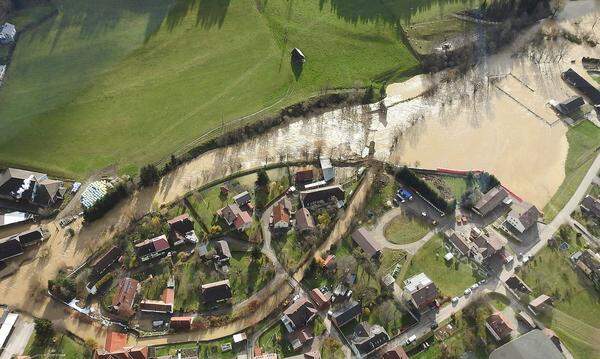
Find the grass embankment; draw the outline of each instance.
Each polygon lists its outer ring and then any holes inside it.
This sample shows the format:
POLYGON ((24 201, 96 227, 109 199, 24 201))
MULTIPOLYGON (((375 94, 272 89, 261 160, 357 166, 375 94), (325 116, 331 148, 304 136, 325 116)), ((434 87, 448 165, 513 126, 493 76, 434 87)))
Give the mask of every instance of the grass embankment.
POLYGON ((385 229, 385 236, 390 242, 398 244, 408 244, 419 240, 428 233, 431 228, 425 221, 417 217, 408 215, 403 213, 396 217, 389 223, 385 229))
POLYGON ((447 252, 443 245, 443 238, 438 233, 426 243, 416 254, 412 259, 407 273, 403 279, 405 279, 422 272, 426 274, 436 285, 443 295, 452 297, 460 294, 468 287, 477 282, 480 278, 476 271, 472 269, 468 262, 459 261, 455 258, 451 261, 447 263, 443 257, 447 252))
POLYGON ((598 357, 600 353, 600 344, 596 341, 600 333, 600 300, 590 281, 577 269, 572 268, 569 262, 568 253, 546 247, 521 271, 520 275, 525 282, 532 288, 534 297, 544 293, 555 298, 554 307, 549 314, 542 317, 543 322, 556 332, 576 358, 598 357))
POLYGON ((544 218, 546 222, 551 221, 565 205, 576 190, 596 157, 597 150, 600 146, 600 129, 588 121, 583 121, 571 128, 567 133, 567 138, 569 146, 565 168, 565 178, 555 194, 544 208, 544 218))
POLYGON ((398 35, 394 4, 377 2, 366 8, 357 1, 345 2, 343 6, 326 2, 251 1, 204 1, 184 0, 176 2, 157 0, 140 1, 130 0, 57 0, 59 14, 36 28, 21 34, 0 97, 0 133, 0 159, 1 163, 37 168, 58 174, 81 178, 93 170, 117 163, 122 172, 135 173, 140 165, 162 158, 209 130, 229 120, 256 112, 281 100, 266 113, 302 100, 324 88, 347 88, 395 79, 418 72, 418 64, 398 35), (308 59, 301 71, 292 69, 289 53, 294 46, 300 48, 308 59))

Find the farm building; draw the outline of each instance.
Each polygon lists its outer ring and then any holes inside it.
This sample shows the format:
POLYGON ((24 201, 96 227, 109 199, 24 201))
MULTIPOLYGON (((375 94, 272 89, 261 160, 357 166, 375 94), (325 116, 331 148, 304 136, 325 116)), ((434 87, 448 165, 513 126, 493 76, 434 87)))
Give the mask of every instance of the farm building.
POLYGON ((297 48, 293 48, 291 52, 292 60, 298 62, 303 63, 306 61, 306 57, 305 56, 301 50, 297 48))
POLYGON ((507 217, 507 222, 512 226, 518 231, 522 233, 534 225, 537 221, 541 214, 538 209, 534 205, 527 203, 523 203, 523 205, 510 211, 507 217))
POLYGON ((500 186, 496 186, 485 193, 482 197, 473 207, 473 211, 481 216, 485 216, 491 212, 503 202, 508 196, 508 192, 504 188, 500 186))
POLYGON ((365 228, 361 227, 352 233, 351 237, 356 244, 371 258, 378 258, 381 254, 381 247, 380 245, 365 228))
POLYGON ((408 299, 408 302, 417 310, 421 313, 428 311, 435 302, 438 295, 438 290, 432 280, 423 273, 420 273, 404 281, 404 291, 405 295, 408 299))
POLYGON ((561 74, 564 81, 578 90, 585 96, 588 98, 593 105, 600 105, 600 91, 596 87, 591 84, 574 70, 570 68, 561 74))
POLYGON ((572 114, 574 112, 580 109, 585 103, 581 96, 574 96, 564 101, 559 103, 555 101, 551 101, 549 102, 552 107, 561 114, 566 115, 572 114))
POLYGON ((26 204, 44 208, 52 206, 63 199, 65 191, 62 181, 49 179, 46 174, 19 169, 12 168, 8 168, 0 173, 0 198, 14 203, 26 204))

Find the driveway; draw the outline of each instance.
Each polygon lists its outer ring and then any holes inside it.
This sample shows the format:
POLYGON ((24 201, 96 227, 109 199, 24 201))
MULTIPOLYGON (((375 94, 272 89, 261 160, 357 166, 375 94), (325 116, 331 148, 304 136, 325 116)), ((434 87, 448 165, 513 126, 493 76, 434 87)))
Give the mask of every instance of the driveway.
POLYGON ((34 322, 30 318, 20 315, 13 329, 13 331, 4 349, 0 355, 0 359, 10 359, 14 355, 19 355, 24 353, 27 344, 33 332, 34 328, 34 322))

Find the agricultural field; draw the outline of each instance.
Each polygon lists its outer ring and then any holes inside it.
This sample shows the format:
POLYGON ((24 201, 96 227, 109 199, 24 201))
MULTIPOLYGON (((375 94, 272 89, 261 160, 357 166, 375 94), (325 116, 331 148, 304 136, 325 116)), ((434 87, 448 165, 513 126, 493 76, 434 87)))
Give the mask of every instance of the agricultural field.
POLYGON ((565 178, 557 191, 543 209, 545 221, 550 222, 569 200, 581 182, 594 160, 600 140, 600 129, 588 121, 583 121, 570 128, 567 134, 567 138, 569 146, 565 168, 565 178))
POLYGON ((365 8, 360 1, 250 1, 185 0, 173 2, 159 0, 137 1, 56 0, 58 15, 21 33, 0 97, 0 131, 5 134, 0 141, 0 162, 41 169, 53 173, 78 178, 111 164, 117 164, 123 173, 135 173, 141 165, 162 158, 224 122, 263 110, 262 115, 275 112, 279 108, 302 100, 326 88, 346 88, 398 80, 419 72, 419 65, 397 30, 400 23, 409 21, 411 17, 437 13, 431 0, 410 4, 403 1, 381 2, 365 8), (301 69, 292 69, 289 53, 294 46, 302 49, 308 60, 301 69))
POLYGON ((454 296, 459 295, 468 287, 477 282, 481 279, 477 272, 472 268, 468 262, 459 260, 455 258, 447 264, 443 257, 447 252, 444 247, 442 235, 437 234, 426 243, 416 254, 412 259, 406 275, 402 280, 422 272, 426 274, 436 285, 443 296, 454 296))

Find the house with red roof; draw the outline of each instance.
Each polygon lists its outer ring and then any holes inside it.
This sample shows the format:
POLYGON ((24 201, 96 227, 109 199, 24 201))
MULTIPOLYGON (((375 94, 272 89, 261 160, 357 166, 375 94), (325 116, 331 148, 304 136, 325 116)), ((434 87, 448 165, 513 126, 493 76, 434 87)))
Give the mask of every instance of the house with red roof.
POLYGON ((130 278, 126 277, 121 279, 118 284, 115 295, 113 297, 112 304, 111 308, 115 311, 116 315, 122 318, 128 318, 134 315, 136 313, 133 309, 135 298, 140 288, 140 284, 137 280, 130 278))
POLYGON ((134 246, 137 256, 144 262, 162 255, 167 253, 170 248, 170 245, 165 234, 157 237, 146 240, 136 244, 134 246))
POLYGON ((109 329, 106 338, 104 347, 96 349, 94 355, 94 359, 148 359, 148 346, 127 346, 127 333, 120 333, 109 329))

